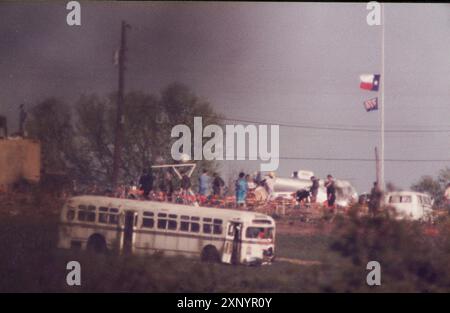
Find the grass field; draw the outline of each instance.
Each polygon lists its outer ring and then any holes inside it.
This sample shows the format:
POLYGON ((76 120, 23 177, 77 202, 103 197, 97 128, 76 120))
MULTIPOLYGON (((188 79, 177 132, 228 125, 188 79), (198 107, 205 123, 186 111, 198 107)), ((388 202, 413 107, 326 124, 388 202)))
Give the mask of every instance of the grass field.
MULTIPOLYGON (((35 218, 26 218, 22 216, 3 218, 0 223, 0 240, 3 252, 0 264, 1 279, 0 284, 0 292, 60 292, 89 291, 93 292, 114 291, 159 292, 285 292, 318 291, 315 276, 323 265, 301 265, 280 261, 268 266, 255 267, 235 266, 220 264, 209 264, 181 257, 167 257, 156 255, 147 257, 91 254, 85 251, 62 250, 55 248, 57 236, 57 219, 45 217, 35 218), (66 263, 72 260, 80 261, 82 271, 82 287, 70 287, 66 285, 66 263)), ((277 257, 310 261, 324 261, 328 253, 328 238, 323 236, 308 236, 278 235, 276 245, 277 257)))
MULTIPOLYGON (((424 237, 420 225, 404 223, 382 219, 368 220, 348 219, 336 224, 336 230, 331 233, 318 231, 307 234, 277 234, 276 243, 277 260, 270 266, 253 267, 203 263, 199 261, 180 257, 166 257, 159 255, 145 257, 116 255, 112 253, 99 255, 83 251, 62 250, 56 248, 58 217, 54 208, 43 214, 32 200, 23 205, 28 209, 12 214, 0 214, 0 292, 337 292, 446 291, 450 291, 450 233, 448 224, 443 224, 440 229, 442 236, 424 237), (369 287, 366 283, 366 265, 368 260, 379 260, 383 267, 382 287, 369 287), (70 287, 66 284, 66 263, 73 260, 80 262, 82 286, 70 287), (313 266, 307 261, 319 261, 313 266)), ((55 209, 60 205, 53 202, 55 209)))

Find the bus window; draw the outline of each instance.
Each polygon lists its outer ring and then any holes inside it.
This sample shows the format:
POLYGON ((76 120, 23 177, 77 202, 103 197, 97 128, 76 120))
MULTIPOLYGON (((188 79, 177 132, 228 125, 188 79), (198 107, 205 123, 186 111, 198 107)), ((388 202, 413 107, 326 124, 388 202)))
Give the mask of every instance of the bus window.
POLYGON ((71 207, 69 207, 67 211, 67 215, 66 216, 67 220, 72 221, 75 217, 75 208, 71 207))
POLYGON ((203 232, 208 234, 212 233, 212 224, 208 224, 204 223, 203 226, 203 232))
POLYGON ((180 224, 180 231, 189 231, 189 224, 191 224, 187 221, 181 221, 180 224))
POLYGON ((200 230, 200 217, 193 216, 192 218, 191 216, 191 221, 195 221, 196 222, 191 222, 191 227, 190 231, 193 232, 194 232, 198 233, 200 230))
POLYGON ((85 221, 86 219, 86 213, 87 207, 84 205, 79 205, 78 208, 78 220, 81 221, 85 221))
POLYGON ((162 229, 176 230, 177 228, 177 220, 176 222, 177 215, 171 214, 167 218, 167 214, 163 213, 159 213, 158 216, 157 228, 162 229))
POLYGON ((222 234, 223 229, 222 228, 222 220, 218 219, 214 219, 213 232, 214 234, 218 234, 218 235, 222 234))
POLYGON ((203 218, 203 232, 209 234, 213 233, 216 234, 222 234, 223 229, 222 228, 222 220, 218 219, 207 218, 203 218))
POLYGON ((273 239, 273 228, 257 227, 248 227, 246 231, 246 237, 252 239, 273 239))
POLYGON ((140 227, 149 228, 153 228, 154 226, 154 213, 152 212, 144 212, 143 215, 142 226, 140 227))
POLYGON ((157 227, 160 229, 166 229, 167 223, 167 219, 164 219, 158 218, 157 227))
POLYGON ((116 208, 110 208, 109 211, 109 224, 113 224, 117 225, 119 220, 119 215, 118 217, 119 210, 116 208))
POLYGON ((98 222, 101 223, 108 223, 108 208, 106 207, 99 207, 99 217, 98 222))
POLYGON ((198 223, 193 223, 195 222, 191 223, 191 232, 199 232, 200 228, 200 224, 198 223))
POLYGON ((168 229, 171 230, 176 230, 177 226, 177 221, 175 220, 169 220, 168 223, 168 229))
POLYGON ((96 207, 92 205, 89 205, 87 209, 88 211, 86 218, 87 221, 90 222, 95 222, 96 216, 96 207))
POLYGON ((184 219, 180 222, 180 231, 184 231, 199 232, 200 230, 200 224, 195 222, 189 221, 189 219, 194 219, 195 217, 194 218, 190 218, 187 216, 183 216, 180 218, 184 219))
POLYGON ((78 220, 80 221, 95 222, 96 213, 95 210, 95 206, 91 206, 79 205, 78 216, 78 220))

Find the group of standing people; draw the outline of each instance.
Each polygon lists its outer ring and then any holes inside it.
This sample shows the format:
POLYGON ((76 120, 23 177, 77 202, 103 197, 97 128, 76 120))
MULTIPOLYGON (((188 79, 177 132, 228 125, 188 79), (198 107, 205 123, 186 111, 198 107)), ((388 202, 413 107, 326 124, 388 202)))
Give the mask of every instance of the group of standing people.
POLYGON ((256 191, 258 187, 263 187, 267 193, 267 199, 271 199, 273 195, 274 191, 275 179, 275 175, 273 172, 269 173, 266 177, 262 178, 259 171, 255 177, 249 174, 245 174, 244 172, 239 172, 238 178, 235 182, 235 189, 236 203, 238 207, 246 206, 245 205, 249 191, 256 191))
MULTIPOLYGON (((208 170, 204 169, 199 177, 198 186, 198 195, 207 196, 211 194, 210 190, 212 191, 212 195, 221 197, 223 195, 225 187, 225 183, 218 173, 214 172, 211 178, 209 174, 208 170)), ((164 200, 171 202, 176 189, 174 182, 174 176, 169 170, 164 170, 156 177, 158 189, 164 196, 164 200)), ((151 194, 154 189, 154 182, 155 178, 151 170, 144 169, 140 177, 137 188, 145 199, 149 199, 151 194)), ((185 172, 178 175, 180 179, 179 182, 179 194, 183 197, 191 197, 196 195, 194 194, 191 178, 188 172, 185 172)), ((129 185, 135 185, 132 181, 129 185)))
POLYGON ((208 170, 204 169, 201 174, 199 178, 199 194, 203 196, 207 196, 210 192, 209 191, 211 186, 212 192, 212 194, 219 197, 223 195, 225 186, 225 183, 218 173, 214 172, 212 176, 212 180, 208 173, 208 170))
MULTIPOLYGON (((267 200, 273 199, 275 180, 275 175, 272 171, 263 178, 259 172, 254 176, 240 172, 235 182, 235 189, 236 205, 239 207, 245 206, 248 194, 259 187, 263 187, 267 194, 267 200)), ((218 173, 214 172, 211 178, 209 174, 208 170, 204 169, 198 179, 198 194, 201 196, 207 196, 211 194, 214 196, 221 197, 224 195, 225 183, 218 173)), ((164 193, 165 200, 172 201, 172 196, 175 189, 173 182, 173 176, 169 171, 165 171, 160 179, 159 186, 159 190, 164 193)), ((151 170, 144 170, 142 175, 139 180, 139 184, 138 188, 142 191, 143 197, 147 199, 152 191, 154 182, 153 174, 151 170)), ((326 190, 328 207, 333 208, 336 200, 336 188, 333 176, 329 174, 324 184, 326 190)), ((181 174, 180 187, 181 195, 189 196, 193 195, 191 179, 187 173, 181 174)), ((308 193, 311 204, 316 202, 319 189, 319 179, 312 175, 311 180, 311 186, 308 193)), ((299 200, 299 195, 297 191, 297 200, 299 200)))

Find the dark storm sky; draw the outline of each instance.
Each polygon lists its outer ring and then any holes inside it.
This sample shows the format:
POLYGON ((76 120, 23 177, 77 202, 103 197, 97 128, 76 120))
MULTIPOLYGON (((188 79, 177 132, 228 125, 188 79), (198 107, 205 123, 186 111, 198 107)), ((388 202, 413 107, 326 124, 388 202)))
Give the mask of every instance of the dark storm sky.
MULTIPOLYGON (((28 107, 49 96, 57 96, 73 104, 82 93, 104 94, 116 90, 118 69, 112 65, 112 56, 119 43, 120 20, 124 19, 131 24, 125 89, 156 93, 170 82, 177 81, 187 84, 195 93, 211 102, 215 109, 227 117, 276 123, 373 128, 379 127, 381 112, 366 113, 361 103, 377 94, 359 90, 359 74, 379 72, 381 68, 381 28, 367 26, 365 4, 289 3, 82 3, 82 25, 70 27, 65 23, 67 12, 65 1, 52 3, 0 2, 0 113, 8 116, 12 128, 16 127, 17 104, 25 103, 28 107)), ((450 130, 450 4, 386 4, 386 129, 450 130)), ((282 157, 318 158, 373 158, 374 145, 379 145, 379 134, 371 132, 352 132, 280 127, 280 153, 282 157)), ((420 133, 386 133, 386 159, 450 159, 450 132, 420 133)), ((277 175, 288 175, 295 169, 310 169, 321 177, 329 173, 351 180, 360 192, 368 190, 375 174, 373 162, 301 160, 282 160, 277 175)), ((423 174, 435 174, 450 162, 386 162, 386 180, 406 188, 423 174)), ((228 161, 221 166, 228 173, 237 169, 257 170, 259 162, 228 161)))

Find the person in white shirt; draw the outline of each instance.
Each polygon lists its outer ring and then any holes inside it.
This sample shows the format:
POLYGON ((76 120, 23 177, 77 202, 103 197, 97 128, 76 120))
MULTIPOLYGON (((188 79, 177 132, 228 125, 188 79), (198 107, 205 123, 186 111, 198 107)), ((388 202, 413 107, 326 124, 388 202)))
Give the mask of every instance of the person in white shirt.
POLYGON ((255 183, 253 178, 248 174, 247 173, 246 178, 247 184, 249 191, 255 191, 253 190, 257 187, 256 183, 255 183))
POLYGON ((272 200, 273 195, 274 191, 275 179, 275 174, 272 172, 270 172, 265 178, 265 183, 268 194, 268 200, 272 200))

